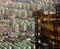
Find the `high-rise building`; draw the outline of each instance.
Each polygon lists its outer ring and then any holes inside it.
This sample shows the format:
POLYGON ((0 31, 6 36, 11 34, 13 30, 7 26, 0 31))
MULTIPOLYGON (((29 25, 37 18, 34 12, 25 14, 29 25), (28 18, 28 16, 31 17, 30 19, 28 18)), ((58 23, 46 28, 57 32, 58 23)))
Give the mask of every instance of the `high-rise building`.
POLYGON ((12 26, 0 26, 0 33, 6 33, 10 32, 11 34, 12 30, 12 26))
POLYGON ((11 0, 6 0, 6 3, 7 5, 11 3, 11 0))
POLYGON ((20 2, 20 7, 18 8, 22 9, 22 4, 24 3, 20 2))
POLYGON ((19 33, 19 24, 15 23, 15 33, 19 33))
POLYGON ((19 10, 19 17, 23 18, 27 18, 27 10, 23 9, 24 10, 19 10))
POLYGON ((27 31, 27 20, 22 20, 21 25, 21 30, 23 31, 27 31))
POLYGON ((33 10, 34 6, 33 8, 33 4, 34 4, 32 0, 30 2, 30 10, 33 10))
POLYGON ((10 17, 10 24, 13 28, 13 31, 16 31, 14 30, 15 26, 15 14, 12 14, 10 17))
POLYGON ((30 17, 31 19, 33 12, 34 11, 28 10, 27 10, 27 14, 28 18, 30 17))
POLYGON ((5 8, 3 7, 1 7, 1 14, 4 14, 5 10, 4 12, 5 8))
POLYGON ((31 25, 33 31, 34 29, 35 31, 35 23, 36 22, 32 21, 32 27, 31 25))
POLYGON ((26 3, 26 9, 29 10, 30 10, 30 4, 28 3, 26 3))

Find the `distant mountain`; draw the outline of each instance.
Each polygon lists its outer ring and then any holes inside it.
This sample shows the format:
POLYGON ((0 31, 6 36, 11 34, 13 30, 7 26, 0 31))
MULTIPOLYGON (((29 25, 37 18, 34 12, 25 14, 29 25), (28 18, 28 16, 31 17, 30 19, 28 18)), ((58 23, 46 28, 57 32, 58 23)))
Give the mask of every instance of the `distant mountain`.
POLYGON ((17 2, 30 2, 30 0, 12 0, 10 1, 17 2))
MULTIPOLYGON (((10 1, 17 2, 30 2, 31 0, 16 0, 12 0, 10 1)), ((32 0, 33 2, 36 3, 34 2, 40 1, 42 0, 32 0)))

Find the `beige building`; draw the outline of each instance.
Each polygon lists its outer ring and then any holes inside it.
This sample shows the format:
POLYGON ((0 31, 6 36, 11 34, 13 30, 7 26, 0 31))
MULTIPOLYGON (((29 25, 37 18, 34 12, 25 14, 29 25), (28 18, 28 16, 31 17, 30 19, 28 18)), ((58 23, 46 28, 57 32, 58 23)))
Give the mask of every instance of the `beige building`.
POLYGON ((27 18, 27 10, 19 10, 19 11, 18 14, 19 12, 19 17, 27 18))
POLYGON ((30 10, 30 4, 28 3, 26 3, 26 9, 29 10, 30 10))
POLYGON ((19 31, 19 24, 15 23, 15 33, 18 33, 19 31))
POLYGON ((11 4, 11 0, 6 0, 6 4, 7 6, 10 2, 11 4))

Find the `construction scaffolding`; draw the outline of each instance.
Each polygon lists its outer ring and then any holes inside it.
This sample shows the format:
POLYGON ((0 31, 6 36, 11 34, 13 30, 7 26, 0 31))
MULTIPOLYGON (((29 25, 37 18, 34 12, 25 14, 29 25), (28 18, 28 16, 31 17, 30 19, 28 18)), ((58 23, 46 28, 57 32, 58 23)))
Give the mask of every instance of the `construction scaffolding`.
POLYGON ((46 12, 42 9, 38 11, 34 11, 33 14, 35 18, 35 41, 36 41, 36 49, 60 49, 60 2, 54 2, 54 8, 52 9, 52 0, 49 0, 50 4, 49 4, 49 9, 48 10, 46 10, 46 12), (44 12, 45 12, 45 15, 44 12), (54 11, 52 12, 52 11, 54 11), (53 9, 54 9, 54 10, 53 9), (47 12, 48 11, 48 12, 47 12), (46 12, 47 12, 47 13, 46 12))

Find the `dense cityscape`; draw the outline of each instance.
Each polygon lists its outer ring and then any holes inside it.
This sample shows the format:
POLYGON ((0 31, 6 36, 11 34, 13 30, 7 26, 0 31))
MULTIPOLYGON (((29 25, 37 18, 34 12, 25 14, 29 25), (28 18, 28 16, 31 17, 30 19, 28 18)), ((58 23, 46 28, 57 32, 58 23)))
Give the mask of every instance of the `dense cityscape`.
MULTIPOLYGON (((32 15, 33 15, 33 10, 36 10, 32 8, 35 8, 32 6, 33 2, 31 0, 30 3, 24 2, 19 1, 21 2, 17 1, 19 2, 15 1, 7 0, 1 0, 0 3, 0 48, 5 49, 5 48, 8 49, 13 49, 11 48, 16 49, 27 49, 28 46, 28 49, 34 48, 34 45, 33 48, 30 41, 34 42, 34 35, 35 31, 34 32, 35 28, 35 24, 34 19, 32 15), (20 47, 22 46, 23 44, 23 47, 20 47), (33 40, 31 40, 32 38, 33 40), (31 3, 32 3, 32 4, 31 5, 31 3), (18 43, 19 43, 19 44, 18 45, 18 43), (20 46, 19 46, 19 45, 20 45, 20 46)), ((34 4, 34 6, 35 6, 35 5, 34 4)), ((38 8, 39 10, 39 7, 38 8)))
POLYGON ((33 11, 37 11, 38 10, 43 9, 43 13, 46 14, 51 12, 47 12, 49 11, 49 6, 51 5, 51 9, 50 11, 55 14, 55 10, 54 6, 55 6, 54 3, 55 1, 56 3, 56 0, 52 0, 52 4, 54 5, 52 5, 50 4, 48 0, 0 0, 0 44, 3 44, 1 45, 0 46, 1 49, 6 49, 4 48, 8 49, 12 49, 13 46, 13 49, 32 49, 30 48, 34 49, 36 47, 34 47, 36 45, 33 44, 31 45, 31 41, 32 42, 34 43, 34 39, 35 27, 35 23, 33 15, 33 11), (33 46, 32 48, 32 45, 35 45, 33 46), (11 47, 11 48, 8 47, 12 46, 11 47), (20 46, 18 45, 21 44, 20 46), (6 42, 6 46, 5 44, 6 42), (18 43, 20 44, 17 44, 18 43), (24 46, 26 47, 23 47, 24 46))
MULTIPOLYGON (((35 25, 34 20, 34 19, 32 15, 33 10, 32 12, 33 8, 30 7, 30 3, 20 2, 13 2, 10 0, 1 0, 0 3, 1 1, 0 6, 0 26, 1 30, 0 28, 1 35, 3 33, 8 33, 8 36, 11 34, 21 35, 21 33, 25 35, 26 34, 25 32, 30 32, 31 35, 31 31, 34 31, 35 28, 34 23, 35 25), (30 9, 31 9, 31 10, 30 11, 30 9)), ((33 33, 34 32, 32 32, 32 33, 33 33)), ((27 33, 28 34, 30 33, 27 33)))

